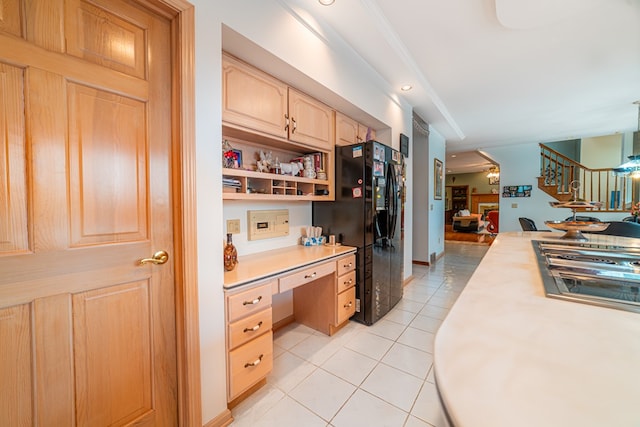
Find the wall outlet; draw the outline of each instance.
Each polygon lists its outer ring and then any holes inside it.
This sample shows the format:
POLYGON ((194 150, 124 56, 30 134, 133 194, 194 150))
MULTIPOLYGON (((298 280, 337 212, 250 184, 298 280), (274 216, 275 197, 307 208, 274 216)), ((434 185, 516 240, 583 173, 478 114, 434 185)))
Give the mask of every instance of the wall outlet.
POLYGON ((231 220, 227 220, 227 233, 236 234, 240 233, 240 220, 238 219, 229 219, 231 220))

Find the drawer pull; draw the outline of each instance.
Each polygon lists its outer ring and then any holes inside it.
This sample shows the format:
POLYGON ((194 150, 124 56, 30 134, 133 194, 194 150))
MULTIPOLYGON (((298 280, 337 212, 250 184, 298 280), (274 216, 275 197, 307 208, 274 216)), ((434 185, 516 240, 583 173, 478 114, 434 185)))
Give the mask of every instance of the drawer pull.
POLYGON ((263 321, 260 321, 257 325, 251 328, 245 328, 243 332, 245 333, 250 332, 254 332, 260 329, 260 328, 263 323, 263 321))
POLYGON ((353 304, 351 301, 349 303, 344 305, 344 308, 351 308, 353 304))
POLYGON ((353 279, 349 279, 349 280, 342 283, 345 285, 349 285, 353 283, 353 279))
POLYGON ((244 306, 249 305, 253 305, 257 304, 261 301, 262 297, 263 296, 259 296, 259 297, 255 299, 252 301, 244 301, 243 304, 244 306))
POLYGON ((345 265, 342 266, 345 268, 349 268, 353 266, 353 264, 351 261, 349 264, 345 265))
POLYGON ((243 368, 254 367, 260 364, 264 356, 264 354, 261 354, 258 359, 254 360, 256 361, 246 363, 243 368))
POLYGON ((315 278, 317 273, 315 272, 310 275, 305 275, 304 278, 307 279, 315 278))

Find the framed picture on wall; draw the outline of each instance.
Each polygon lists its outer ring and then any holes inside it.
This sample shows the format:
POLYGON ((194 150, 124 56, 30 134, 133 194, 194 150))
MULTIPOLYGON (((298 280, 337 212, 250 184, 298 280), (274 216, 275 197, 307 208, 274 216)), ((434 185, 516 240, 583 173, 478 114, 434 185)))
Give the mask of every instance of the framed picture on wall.
POLYGON ((443 189, 444 177, 443 162, 438 159, 434 157, 434 200, 442 200, 443 189))
POLYGON ((488 180, 489 185, 498 185, 499 183, 499 177, 489 177, 488 180))

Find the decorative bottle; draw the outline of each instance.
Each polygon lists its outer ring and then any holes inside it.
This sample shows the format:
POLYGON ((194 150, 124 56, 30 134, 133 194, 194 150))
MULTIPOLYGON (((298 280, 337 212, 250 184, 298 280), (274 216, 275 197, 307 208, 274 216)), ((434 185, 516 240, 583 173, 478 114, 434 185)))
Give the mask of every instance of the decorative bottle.
POLYGON ((224 249, 224 267, 225 271, 230 271, 234 269, 237 263, 237 251, 235 247, 232 242, 232 234, 227 232, 227 242, 224 249))

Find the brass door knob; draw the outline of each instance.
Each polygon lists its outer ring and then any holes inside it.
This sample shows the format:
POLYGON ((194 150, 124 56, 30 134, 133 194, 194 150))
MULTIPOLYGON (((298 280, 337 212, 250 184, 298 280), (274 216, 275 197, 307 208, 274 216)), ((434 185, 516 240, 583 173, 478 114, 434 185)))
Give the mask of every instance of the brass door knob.
POLYGON ((155 252, 151 258, 144 258, 140 260, 139 261, 139 265, 143 265, 148 263, 152 263, 158 265, 164 264, 168 261, 169 257, 168 252, 162 250, 155 252))

